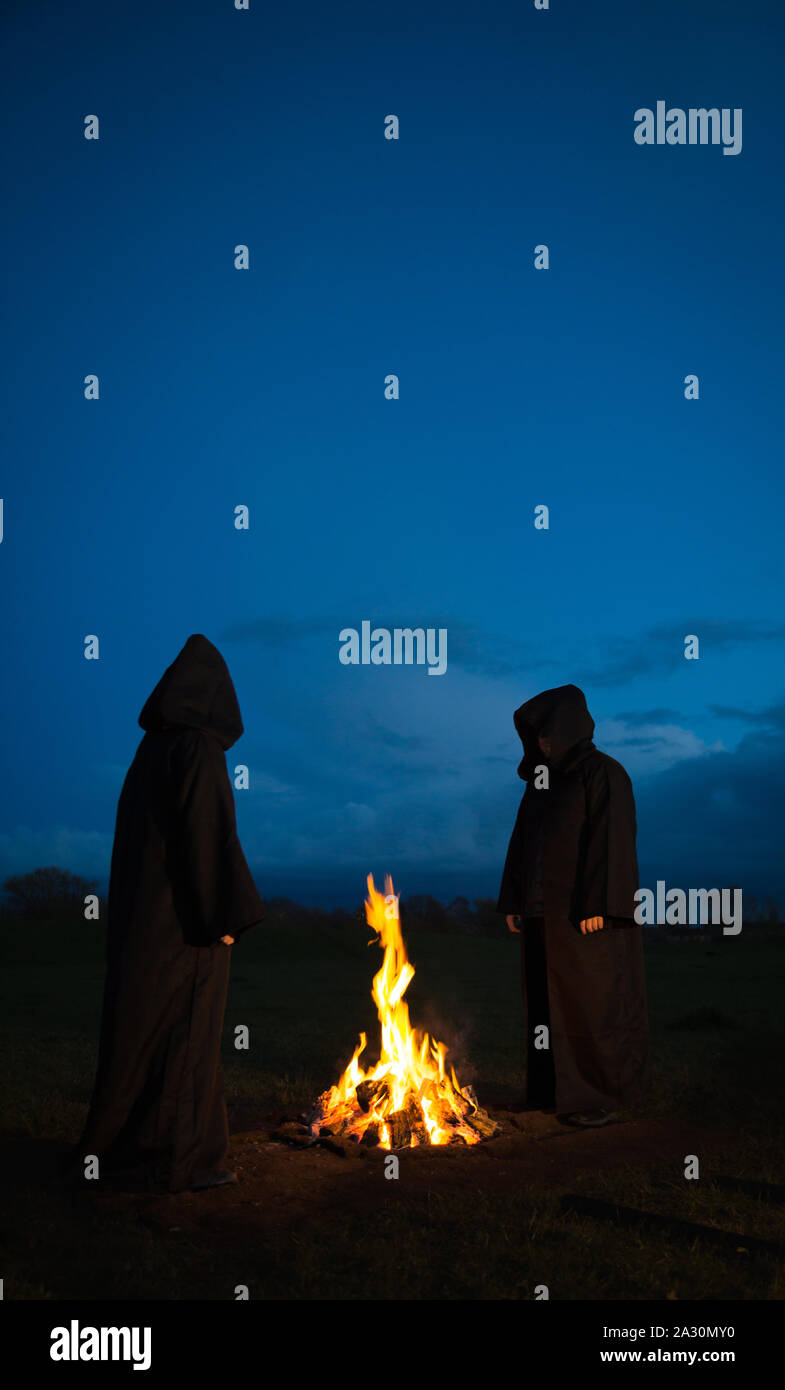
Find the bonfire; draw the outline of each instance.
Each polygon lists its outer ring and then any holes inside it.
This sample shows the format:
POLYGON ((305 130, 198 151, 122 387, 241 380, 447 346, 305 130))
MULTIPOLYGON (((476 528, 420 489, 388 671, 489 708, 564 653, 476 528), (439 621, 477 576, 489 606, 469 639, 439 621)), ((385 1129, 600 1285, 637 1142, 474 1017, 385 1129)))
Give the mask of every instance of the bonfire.
POLYGON ((400 930, 399 903, 389 876, 385 880, 385 895, 378 893, 369 874, 366 919, 376 935, 374 941, 383 947, 383 962, 373 981, 372 996, 377 1008, 381 1030, 381 1049, 378 1063, 366 1071, 359 1061, 368 1041, 362 1032, 353 1056, 337 1084, 322 1094, 306 1119, 312 1135, 352 1138, 363 1144, 392 1149, 422 1145, 475 1144, 496 1134, 501 1127, 481 1109, 471 1086, 460 1087, 453 1067, 447 1068, 447 1046, 412 1028, 404 995, 416 971, 408 959, 400 930))

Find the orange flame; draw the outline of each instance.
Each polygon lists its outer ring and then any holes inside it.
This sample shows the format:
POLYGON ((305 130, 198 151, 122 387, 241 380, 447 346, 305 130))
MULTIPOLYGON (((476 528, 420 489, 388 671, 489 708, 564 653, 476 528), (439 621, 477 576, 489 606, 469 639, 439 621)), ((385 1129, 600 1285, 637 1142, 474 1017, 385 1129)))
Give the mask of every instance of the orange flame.
POLYGON ((415 973, 406 953, 400 929, 398 897, 394 894, 391 876, 386 876, 384 896, 376 891, 372 875, 367 878, 366 918, 384 950, 382 965, 373 981, 372 993, 381 1026, 381 1050, 378 1064, 366 1072, 358 1061, 368 1041, 362 1032, 356 1050, 338 1083, 319 1100, 322 1124, 361 1138, 372 1124, 378 1128, 380 1147, 392 1148, 391 1118, 408 1109, 416 1117, 407 1141, 411 1147, 423 1142, 441 1146, 459 1139, 468 1144, 479 1143, 480 1136, 463 1117, 478 1109, 473 1099, 461 1090, 453 1068, 447 1074, 445 1045, 411 1028, 405 993, 415 973), (383 1083, 370 1091, 367 1108, 361 1106, 356 1089, 363 1083, 383 1083))

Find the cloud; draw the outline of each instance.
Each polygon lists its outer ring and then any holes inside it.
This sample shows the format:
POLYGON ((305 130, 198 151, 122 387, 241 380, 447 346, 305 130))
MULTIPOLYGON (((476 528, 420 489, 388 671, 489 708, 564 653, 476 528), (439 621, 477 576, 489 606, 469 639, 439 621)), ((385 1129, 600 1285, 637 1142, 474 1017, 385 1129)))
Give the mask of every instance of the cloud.
POLYGON ((631 774, 643 775, 664 770, 680 762, 703 757, 710 753, 724 751, 724 744, 719 740, 709 745, 691 730, 676 722, 661 723, 633 722, 627 716, 598 721, 594 741, 605 751, 621 760, 631 774))
POLYGON ((726 718, 735 718, 747 723, 775 729, 785 729, 785 701, 773 704, 761 710, 747 709, 732 706, 718 705, 711 705, 710 709, 716 716, 726 718))
POLYGON ((534 642, 527 643, 480 628, 462 621, 448 621, 443 624, 448 630, 448 662, 471 672, 493 678, 520 677, 524 674, 529 678, 532 671, 556 669, 564 665, 563 658, 544 657, 542 645, 534 642))
POLYGON ((746 736, 734 751, 718 751, 684 762, 649 779, 637 791, 639 830, 639 860, 678 886, 726 886, 734 882, 753 892, 783 894, 785 883, 780 829, 785 788, 785 736, 779 732, 757 731, 746 736))
POLYGON ((103 832, 58 826, 35 829, 22 825, 7 833, 0 834, 0 879, 5 879, 8 875, 29 872, 37 868, 53 865, 90 878, 94 877, 103 880, 107 873, 111 855, 113 835, 103 832))
POLYGON ((385 726, 370 717, 366 725, 368 735, 378 744, 384 747, 398 750, 403 749, 423 749, 425 741, 422 737, 414 735, 406 735, 385 726))
MULTIPOLYGON (((394 614, 375 613, 329 618, 264 617, 225 628, 219 641, 257 643, 261 648, 281 649, 311 637, 328 637, 337 657, 338 633, 344 626, 357 626, 369 615, 375 625, 390 629, 399 626, 447 627, 448 666, 493 679, 525 678, 528 685, 543 688, 570 682, 602 689, 626 685, 645 675, 675 670, 683 660, 683 645, 686 634, 698 634, 704 652, 730 651, 739 647, 780 642, 785 638, 785 624, 753 619, 735 619, 687 616, 654 626, 629 636, 596 636, 591 645, 602 652, 602 661, 592 663, 587 642, 563 644, 555 632, 548 635, 547 643, 539 638, 527 641, 438 613, 425 614, 399 611, 394 614)), ((659 709, 630 715, 630 719, 657 724, 679 716, 673 710, 659 709)))
POLYGON ((663 707, 645 710, 632 710, 620 712, 614 717, 618 720, 628 725, 659 725, 677 723, 680 717, 679 713, 675 710, 663 707))
POLYGON ((744 645, 755 645, 782 641, 785 636, 785 624, 755 620, 700 618, 692 616, 653 627, 631 638, 610 638, 603 642, 603 663, 589 672, 584 679, 596 686, 613 686, 627 684, 643 675, 675 668, 678 662, 683 661, 683 645, 686 634, 697 634, 703 651, 729 651, 744 645))
MULTIPOLYGON (((587 644, 560 643, 556 634, 550 634, 547 643, 540 641, 525 642, 459 621, 445 622, 448 630, 448 657, 450 664, 491 678, 526 677, 527 683, 541 688, 568 683, 605 688, 629 684, 643 675, 674 669, 683 659, 683 645, 686 634, 698 634, 704 651, 728 651, 741 646, 781 641, 785 636, 785 625, 754 620, 733 620, 691 616, 658 625, 631 636, 605 636, 593 639, 603 652, 601 664, 593 664, 587 656, 587 644), (552 651, 559 645, 558 656, 544 654, 552 651)), ((630 721, 660 723, 679 717, 675 711, 663 708, 630 715, 630 721)))
MULTIPOLYGON (((558 656, 544 655, 545 651, 553 651, 558 639, 549 636, 548 647, 541 641, 526 643, 460 622, 447 623, 449 663, 494 678, 525 675, 529 684, 538 672, 546 673, 538 683, 540 688, 572 682, 584 686, 604 688, 626 685, 642 676, 675 669, 683 659, 684 637, 689 634, 698 634, 704 652, 730 651, 744 645, 756 645, 782 641, 785 636, 785 625, 757 620, 734 620, 689 616, 649 628, 632 636, 603 636, 594 640, 603 653, 601 664, 593 663, 587 656, 587 645, 561 644, 558 656)), ((661 723, 678 716, 675 711, 662 708, 630 716, 641 722, 661 723)))
POLYGON ((253 766, 249 769, 250 789, 256 795, 267 798, 274 797, 280 802, 289 802, 299 800, 302 795, 302 789, 296 784, 289 782, 282 778, 271 775, 266 769, 253 766))
POLYGON ((519 676, 521 672, 559 666, 563 660, 543 658, 541 646, 499 635, 477 626, 436 613, 427 614, 398 610, 395 614, 378 612, 346 613, 340 618, 305 619, 282 617, 266 617, 228 627, 220 634, 219 641, 256 643, 263 647, 281 648, 313 636, 329 636, 334 639, 336 659, 339 631, 346 627, 358 628, 363 619, 370 619, 374 626, 391 630, 397 627, 446 627, 448 634, 448 663, 460 666, 468 671, 493 677, 519 676))
MULTIPOLYGON (((551 634, 547 648, 541 640, 525 641, 440 614, 425 615, 399 612, 395 614, 373 614, 374 625, 391 629, 397 626, 438 626, 448 628, 448 664, 494 679, 526 676, 529 683, 544 687, 572 682, 600 687, 622 686, 653 672, 673 670, 683 659, 684 636, 697 633, 704 651, 730 651, 742 646, 782 641, 785 636, 784 624, 765 621, 688 616, 654 626, 630 636, 605 636, 594 641, 602 649, 602 662, 594 665, 587 657, 587 645, 561 644, 558 655, 546 655, 559 641, 551 634), (544 673, 539 681, 532 682, 533 673, 544 673)), ((361 619, 266 617, 225 628, 220 640, 257 643, 263 647, 278 649, 310 637, 331 635, 337 647, 339 630, 359 623, 361 619)), ((630 721, 661 723, 676 715, 672 710, 658 709, 646 712, 629 712, 630 721)))

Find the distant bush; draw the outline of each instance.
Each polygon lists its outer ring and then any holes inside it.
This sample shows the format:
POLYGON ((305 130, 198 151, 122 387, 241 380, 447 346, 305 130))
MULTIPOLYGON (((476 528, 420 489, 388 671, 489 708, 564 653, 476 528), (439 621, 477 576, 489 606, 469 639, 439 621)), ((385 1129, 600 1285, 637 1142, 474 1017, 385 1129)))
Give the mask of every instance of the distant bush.
POLYGON ((495 900, 489 899, 479 899, 471 903, 464 897, 456 898, 446 907, 431 895, 416 895, 401 901, 401 919, 404 930, 424 928, 436 933, 470 935, 485 937, 501 937, 509 935, 504 917, 496 912, 495 900))
MULTIPOLYGON (((404 934, 416 933, 422 930, 438 934, 453 934, 489 937, 506 937, 508 933, 504 917, 496 912, 495 899, 479 899, 471 903, 464 897, 456 898, 446 906, 433 896, 425 894, 402 899, 400 905, 401 924, 404 934)), ((358 904, 354 909, 323 909, 303 906, 289 899, 279 897, 264 899, 265 916, 264 926, 280 925, 295 928, 332 927, 355 927, 366 922, 364 906, 358 904)))
POLYGON ((15 915, 37 919, 83 915, 85 896, 96 892, 98 880, 90 880, 54 866, 37 869, 26 874, 7 876, 2 885, 5 898, 2 904, 4 915, 15 915))
POLYGON ((285 897, 263 898, 264 913, 263 926, 283 925, 295 928, 316 928, 352 926, 365 921, 364 911, 359 907, 352 912, 341 908, 327 909, 311 906, 303 906, 285 897))

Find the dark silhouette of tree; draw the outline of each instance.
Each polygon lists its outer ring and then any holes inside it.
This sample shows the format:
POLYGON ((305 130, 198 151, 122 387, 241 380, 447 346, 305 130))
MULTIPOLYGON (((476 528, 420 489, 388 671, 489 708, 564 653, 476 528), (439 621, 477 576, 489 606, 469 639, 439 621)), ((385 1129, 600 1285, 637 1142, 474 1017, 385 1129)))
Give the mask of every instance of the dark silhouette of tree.
POLYGON ((97 891, 97 880, 90 880, 54 866, 48 866, 24 874, 10 875, 3 882, 3 891, 6 896, 3 905, 7 912, 36 919, 83 914, 85 896, 97 891))
POLYGON ((425 928, 431 931, 441 933, 455 929, 447 917, 443 905, 431 895, 420 894, 409 897, 401 901, 401 917, 403 927, 425 928))

